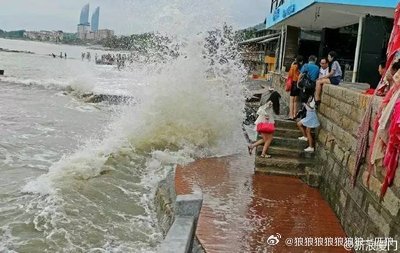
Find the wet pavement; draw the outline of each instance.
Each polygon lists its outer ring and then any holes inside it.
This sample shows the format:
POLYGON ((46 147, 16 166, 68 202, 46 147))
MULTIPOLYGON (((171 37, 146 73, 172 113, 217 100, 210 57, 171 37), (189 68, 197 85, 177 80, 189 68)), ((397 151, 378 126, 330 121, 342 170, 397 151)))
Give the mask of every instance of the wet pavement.
POLYGON ((276 252, 291 253, 304 252, 313 253, 348 252, 342 247, 324 247, 296 246, 296 236, 298 246, 303 238, 303 245, 316 245, 318 240, 321 246, 327 241, 346 237, 337 218, 327 202, 322 197, 317 189, 312 188, 295 178, 254 174, 254 157, 239 156, 203 159, 183 167, 176 167, 176 194, 188 194, 201 188, 204 199, 196 234, 206 252, 276 252), (276 245, 268 245, 267 241, 273 243, 274 239, 269 236, 276 236, 279 241, 276 245), (288 245, 292 242, 293 246, 286 246, 285 241, 288 245), (321 239, 326 241, 321 243, 321 239))

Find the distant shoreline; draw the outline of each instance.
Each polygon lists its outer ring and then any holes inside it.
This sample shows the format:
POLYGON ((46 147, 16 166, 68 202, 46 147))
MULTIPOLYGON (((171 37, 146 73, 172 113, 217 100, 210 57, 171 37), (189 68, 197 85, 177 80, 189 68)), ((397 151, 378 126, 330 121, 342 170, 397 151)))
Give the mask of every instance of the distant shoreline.
POLYGON ((15 53, 19 53, 32 54, 36 54, 33 52, 29 51, 13 50, 2 48, 0 48, 0 52, 4 52, 15 53))
MULTIPOLYGON (((13 40, 29 42, 35 42, 48 44, 55 45, 60 45, 77 46, 84 47, 88 49, 96 50, 109 51, 123 51, 125 52, 127 50, 121 50, 113 48, 104 47, 103 45, 97 44, 83 43, 79 44, 67 43, 59 43, 48 41, 33 40, 21 38, 0 38, 0 39, 9 40, 13 40)), ((33 52, 27 51, 10 50, 9 49, 0 48, 0 49, 7 50, 9 50, 10 51, 4 51, 5 52, 15 51, 19 51, 15 53, 31 52, 29 53, 34 54, 33 52)), ((2 50, 0 50, 0 52, 3 52, 2 50)))
POLYGON ((25 41, 36 42, 51 44, 56 45, 68 45, 85 46, 95 46, 93 45, 99 46, 103 46, 98 44, 84 43, 76 43, 70 42, 72 43, 66 42, 56 42, 48 41, 36 40, 21 38, 12 38, 0 37, 0 39, 11 40, 25 41))

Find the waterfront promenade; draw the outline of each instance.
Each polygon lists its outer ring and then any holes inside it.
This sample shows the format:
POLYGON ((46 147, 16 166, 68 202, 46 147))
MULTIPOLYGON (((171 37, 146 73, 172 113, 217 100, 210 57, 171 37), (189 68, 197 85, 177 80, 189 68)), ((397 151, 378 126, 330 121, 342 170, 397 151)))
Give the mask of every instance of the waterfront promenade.
POLYGON ((324 253, 335 252, 350 252, 341 247, 290 247, 285 245, 285 241, 296 237, 321 238, 345 238, 345 234, 337 218, 327 202, 323 199, 318 190, 307 185, 297 178, 264 175, 254 173, 254 156, 250 157, 246 154, 242 154, 229 157, 203 159, 183 167, 177 166, 175 177, 175 185, 177 194, 187 194, 199 189, 203 192, 204 200, 197 228, 196 235, 206 252, 283 252, 287 253, 306 252, 324 253), (276 236, 278 232, 281 236, 277 245, 268 245, 267 240, 271 235, 276 236))

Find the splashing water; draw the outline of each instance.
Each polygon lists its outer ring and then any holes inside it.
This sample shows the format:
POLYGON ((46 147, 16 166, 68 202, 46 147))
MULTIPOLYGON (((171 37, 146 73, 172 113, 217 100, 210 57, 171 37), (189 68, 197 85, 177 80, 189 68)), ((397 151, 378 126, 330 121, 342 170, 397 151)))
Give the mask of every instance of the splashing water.
MULTIPOLYGON (((233 33, 222 21, 227 22, 223 15, 214 15, 222 10, 220 4, 210 1, 195 1, 157 1, 162 11, 158 10, 153 22, 157 31, 171 39, 165 46, 179 46, 179 57, 167 57, 162 61, 145 64, 132 63, 123 74, 137 84, 125 87, 128 93, 134 97, 136 102, 120 108, 118 115, 96 138, 88 140, 74 152, 63 157, 49 166, 48 172, 28 181, 22 188, 22 194, 2 197, 11 203, 8 208, 0 206, 0 214, 6 222, 0 222, 0 251, 41 252, 153 252, 162 239, 155 216, 152 200, 156 184, 177 164, 184 164, 203 157, 228 155, 239 152, 244 144, 241 127, 243 121, 244 93, 241 83, 245 73, 233 39, 233 33)), ((96 84, 90 81, 83 82, 79 79, 76 84, 86 90, 96 89, 96 84)), ((93 80, 91 73, 80 79, 93 80)), ((151 12, 154 5, 148 5, 151 12)))

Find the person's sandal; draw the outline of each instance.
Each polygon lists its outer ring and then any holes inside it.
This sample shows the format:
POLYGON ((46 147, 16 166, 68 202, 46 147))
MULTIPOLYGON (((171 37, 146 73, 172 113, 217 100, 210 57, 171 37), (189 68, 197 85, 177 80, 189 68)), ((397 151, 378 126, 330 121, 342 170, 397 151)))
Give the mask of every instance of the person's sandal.
POLYGON ((270 158, 273 156, 266 154, 268 155, 260 155, 261 158, 270 158))
POLYGON ((249 145, 248 147, 248 152, 251 157, 252 153, 253 147, 252 149, 249 145))

